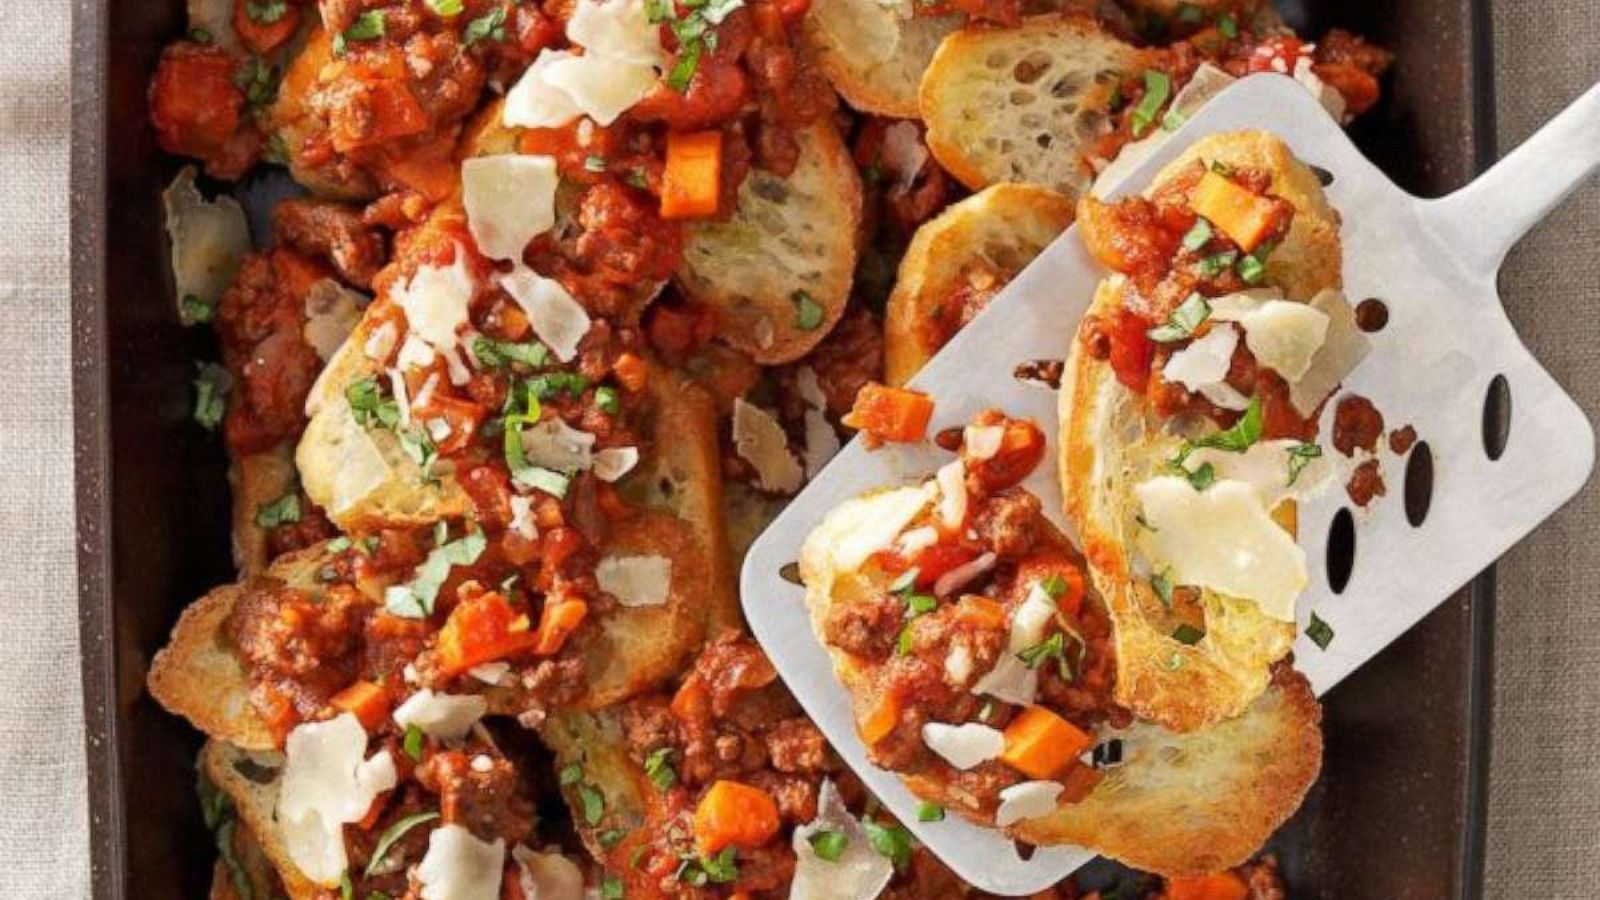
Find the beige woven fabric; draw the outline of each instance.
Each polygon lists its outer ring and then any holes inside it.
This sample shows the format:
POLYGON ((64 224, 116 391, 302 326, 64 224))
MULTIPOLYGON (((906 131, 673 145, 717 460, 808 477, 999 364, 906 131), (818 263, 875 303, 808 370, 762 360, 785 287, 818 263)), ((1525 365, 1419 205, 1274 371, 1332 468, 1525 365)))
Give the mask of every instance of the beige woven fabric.
POLYGON ((7 773, 0 797, 7 825, 0 829, 0 898, 73 898, 87 895, 88 856, 77 635, 67 253, 68 5, 58 2, 0 4, 0 223, 5 223, 0 245, 0 431, 0 609, 5 648, 0 651, 0 772, 7 773))
MULTIPOLYGON (((1600 576, 1600 492, 1594 483, 1504 560, 1499 570, 1495 648, 1496 666, 1486 887, 1488 897, 1593 898, 1600 889, 1600 675, 1600 655, 1595 652, 1600 616, 1594 588, 1600 576)), ((1600 304, 1600 183, 1591 181, 1515 250, 1502 273, 1502 291, 1508 312, 1523 338, 1596 423, 1600 421, 1600 361, 1584 322, 1600 304)), ((1501 152, 1512 148, 1600 76, 1600 0, 1557 3, 1546 0, 1495 3, 1495 40, 1498 135, 1501 152)), ((1511 440, 1516 440, 1514 397, 1511 440)))

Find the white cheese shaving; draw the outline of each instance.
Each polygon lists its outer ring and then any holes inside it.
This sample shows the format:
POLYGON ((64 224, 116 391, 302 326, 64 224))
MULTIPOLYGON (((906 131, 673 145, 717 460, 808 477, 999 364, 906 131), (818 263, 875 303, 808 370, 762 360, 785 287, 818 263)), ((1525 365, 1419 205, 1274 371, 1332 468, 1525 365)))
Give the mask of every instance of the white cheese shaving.
POLYGON ((947 597, 960 589, 990 569, 995 565, 997 558, 995 552, 989 551, 940 575, 933 585, 933 593, 939 597, 947 597))
POLYGON ((533 238, 550 230, 555 222, 555 197, 559 179, 555 159, 550 156, 503 154, 468 158, 461 163, 462 199, 470 231, 481 252, 491 258, 520 263, 525 249, 533 238))
POLYGON ((937 543, 939 539, 939 531, 932 526, 922 526, 905 531, 895 543, 901 552, 907 556, 913 556, 919 551, 937 543))
POLYGON ((482 696, 437 694, 430 689, 424 688, 411 696, 393 711, 393 720, 403 729, 414 725, 427 734, 441 740, 453 741, 463 738, 487 711, 487 702, 482 696))
POLYGON ((790 900, 872 900, 880 894, 894 875, 893 865, 889 858, 876 850, 861 823, 849 812, 832 781, 824 778, 818 797, 818 815, 813 821, 794 829, 791 844, 797 860, 789 895, 790 900), (837 860, 829 861, 819 857, 811 843, 812 836, 823 831, 839 833, 844 839, 843 849, 837 860))
POLYGON ((1237 411, 1243 411, 1249 408, 1249 398, 1226 382, 1222 381, 1199 386, 1199 393, 1207 400, 1219 408, 1237 411))
POLYGON ((197 172, 193 166, 185 166, 163 193, 165 224, 171 247, 171 264, 174 276, 180 321, 187 325, 197 321, 189 304, 183 303, 184 297, 192 297, 213 309, 236 276, 244 255, 251 251, 251 239, 245 213, 238 202, 227 196, 219 196, 213 201, 206 201, 195 186, 197 172))
POLYGON ((1329 327, 1329 315, 1307 304, 1278 298, 1263 299, 1245 294, 1236 294, 1221 298, 1213 308, 1212 319, 1237 322, 1244 330, 1246 345, 1260 364, 1275 371, 1290 383, 1300 380, 1309 368, 1314 357, 1323 344, 1329 327))
POLYGON ((369 334, 363 348, 364 353, 369 359, 380 362, 384 361, 392 351, 398 338, 398 329, 395 321, 386 321, 369 334))
POLYGON ((442 418, 429 418, 424 424, 430 439, 436 444, 441 444, 448 440, 454 431, 448 421, 442 418))
POLYGON ((472 372, 467 368, 462 360, 458 347, 450 347, 442 350, 441 354, 446 361, 449 378, 452 384, 458 387, 464 386, 471 380, 472 372))
POLYGON ((512 851, 512 857, 518 868, 518 882, 525 900, 585 900, 584 874, 581 868, 565 855, 557 851, 537 852, 519 844, 512 851))
POLYGON ((393 789, 398 784, 398 773, 392 756, 388 750, 381 750, 357 766, 356 781, 361 790, 374 796, 393 789))
POLYGON ((1035 584, 1013 613, 1008 640, 1008 653, 1017 654, 1035 646, 1044 640, 1047 627, 1055 618, 1057 608, 1053 600, 1040 585, 1035 584))
POLYGON ((609 483, 617 481, 635 468, 639 460, 639 450, 632 446, 605 448, 593 455, 592 466, 594 474, 601 480, 609 483))
POLYGON ((349 336, 361 318, 362 310, 368 298, 361 293, 347 289, 330 277, 316 281, 307 292, 304 306, 306 319, 302 331, 306 343, 313 348, 322 361, 327 362, 349 336))
POLYGON ((500 283, 525 312, 533 329, 542 342, 563 362, 571 361, 576 354, 579 344, 590 328, 590 318, 584 309, 558 281, 546 278, 523 266, 501 276, 500 283))
POLYGON ((1020 821, 1038 818, 1049 814, 1055 810, 1057 799, 1064 789, 1062 784, 1052 781, 1027 781, 1004 788, 999 792, 1000 804, 996 813, 996 824, 1003 828, 1020 821))
POLYGON ((566 29, 569 40, 585 48, 587 53, 622 62, 664 68, 670 59, 660 40, 661 25, 651 23, 645 0, 580 0, 574 7, 566 29))
POLYGON ((1356 323, 1354 311, 1341 292, 1329 289, 1318 293, 1310 302, 1310 307, 1328 316, 1328 327, 1321 347, 1314 356, 1310 367, 1297 381, 1290 384, 1290 404, 1303 416, 1309 416, 1324 401, 1370 352, 1370 342, 1356 323))
POLYGON ((285 767, 275 810, 289 856, 307 877, 321 886, 337 886, 348 864, 341 826, 362 819, 379 792, 394 787, 393 759, 388 760, 386 780, 383 762, 370 764, 364 759, 368 736, 357 718, 349 712, 326 721, 301 724, 291 731, 285 743, 285 767))
POLYGON ((608 126, 647 94, 659 81, 654 66, 630 63, 596 54, 586 54, 582 56, 569 56, 551 63, 542 73, 543 79, 550 87, 565 93, 583 114, 602 126, 608 126))
POLYGON ((574 56, 569 50, 547 50, 540 53, 507 94, 502 113, 503 124, 510 127, 554 128, 563 126, 575 119, 581 111, 576 101, 564 91, 550 84, 546 79, 550 66, 574 56))
POLYGON ((1201 586, 1229 596, 1255 601, 1265 614, 1282 621, 1294 621, 1295 600, 1308 582, 1304 552, 1272 518, 1258 491, 1249 483, 1224 479, 1199 492, 1183 477, 1159 476, 1134 487, 1148 528, 1139 529, 1137 539, 1141 550, 1156 570, 1169 569, 1173 583, 1201 586))
POLYGON ((1238 332, 1230 325, 1218 324, 1170 357, 1162 370, 1162 376, 1168 382, 1181 384, 1190 391, 1197 391, 1204 385, 1223 382, 1228 372, 1233 354, 1238 342, 1238 332))
POLYGON ((415 334, 408 334, 400 347, 395 363, 396 369, 403 370, 430 367, 437 355, 436 351, 425 341, 415 334))
POLYGON ((420 896, 425 900, 499 900, 502 874, 505 856, 505 840, 498 838, 492 843, 479 840, 466 827, 449 823, 430 832, 428 850, 415 870, 416 879, 421 885, 420 896))
POLYGON ((930 491, 924 486, 900 488, 849 501, 837 512, 840 529, 831 548, 831 556, 837 570, 843 574, 859 570, 872 555, 890 546, 931 500, 930 491))
POLYGON ((944 664, 945 675, 950 683, 957 686, 965 686, 970 679, 974 668, 974 662, 970 648, 964 643, 955 643, 948 652, 944 664))
POLYGON ((741 398, 734 398, 732 419, 732 434, 737 454, 755 469, 759 488, 765 491, 788 494, 798 490, 804 480, 804 470, 788 448, 787 437, 781 426, 771 414, 741 398))
POLYGON ((1347 105, 1342 93, 1322 80, 1312 69, 1312 59, 1306 56, 1302 56, 1296 59, 1293 71, 1293 78, 1299 83, 1321 104, 1334 120, 1342 123, 1346 121, 1347 105))
POLYGON ((576 471, 589 469, 593 462, 592 448, 596 436, 588 432, 573 428, 558 416, 553 416, 521 431, 521 442, 525 457, 533 465, 560 471, 576 471))
POLYGON ((468 674, 481 682, 492 685, 498 685, 510 671, 510 664, 502 661, 481 663, 469 669, 468 674))
POLYGON ((486 773, 493 770, 493 761, 487 754, 477 754, 471 760, 469 764, 472 770, 479 773, 486 773))
POLYGON ((411 404, 405 380, 402 374, 397 369, 390 369, 387 373, 393 396, 396 402, 399 423, 402 428, 409 428, 411 424, 411 404))
POLYGON ((803 365, 796 370, 795 377, 796 391, 804 403, 810 408, 818 410, 825 410, 827 402, 826 396, 822 389, 816 372, 811 365, 803 365))
POLYGON ((457 246, 454 263, 447 267, 421 265, 405 285, 393 289, 393 298, 405 312, 410 329, 436 349, 442 351, 455 345, 458 339, 457 331, 468 323, 468 309, 475 290, 474 282, 465 265, 465 251, 457 246))
POLYGON ((807 408, 804 413, 804 460, 805 474, 808 479, 814 478, 841 448, 841 443, 836 432, 821 410, 814 408, 807 408))
POLYGON ((532 512, 532 498, 521 495, 514 495, 509 499, 513 515, 509 526, 511 530, 526 539, 531 541, 538 537, 538 530, 532 512))
POLYGON ((976 461, 988 460, 996 455, 1002 445, 1005 431, 1003 426, 989 426, 967 425, 963 432, 964 455, 976 461))
POLYGON ((925 745, 958 770, 968 770, 984 762, 998 758, 1005 749, 1005 740, 1003 734, 995 728, 978 723, 967 723, 956 725, 934 722, 928 722, 922 727, 922 738, 925 745))
POLYGON ((661 556, 606 556, 599 561, 595 571, 596 582, 601 590, 612 595, 622 605, 628 607, 657 606, 664 604, 669 598, 672 567, 670 560, 661 556))
MULTIPOLYGON (((439 382, 438 374, 435 372, 428 375, 412 400, 412 406, 417 407, 427 407, 439 382)), ((433 421, 443 421, 435 419, 425 424, 431 429, 433 421)))
POLYGON ((1037 696, 1038 672, 1028 667, 1012 651, 1001 655, 992 668, 972 686, 973 694, 992 696, 1006 702, 1024 706, 1032 704, 1037 696))
POLYGON ((884 133, 880 154, 880 161, 887 170, 895 176, 894 193, 903 193, 909 190, 929 158, 929 154, 916 124, 908 120, 899 120, 888 126, 884 133))
POLYGON ((935 474, 940 496, 938 508, 940 520, 945 528, 953 531, 960 529, 965 522, 968 508, 968 497, 965 481, 965 467, 961 460, 957 459, 940 468, 935 474))

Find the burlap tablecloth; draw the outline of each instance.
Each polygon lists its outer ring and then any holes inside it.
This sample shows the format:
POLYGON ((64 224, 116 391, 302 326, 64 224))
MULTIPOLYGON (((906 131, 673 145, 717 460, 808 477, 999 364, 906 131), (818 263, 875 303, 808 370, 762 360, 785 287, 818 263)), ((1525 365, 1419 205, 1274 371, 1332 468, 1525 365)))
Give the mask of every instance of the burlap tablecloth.
MULTIPOLYGON (((25 900, 87 897, 88 854, 77 651, 67 257, 68 9, 63 1, 0 4, 0 361, 0 636, 0 811, 0 899, 25 900)), ((1600 627, 1600 605, 1591 594, 1600 574, 1600 491, 1591 488, 1502 563, 1497 617, 1495 711, 1486 885, 1490 897, 1587 898, 1600 894, 1600 656, 1593 650, 1600 627)), ((1522 335, 1595 420, 1600 420, 1600 356, 1593 351, 1594 311, 1600 304, 1600 184, 1591 184, 1517 250, 1503 275, 1507 306, 1522 335)), ((1500 147, 1508 149, 1600 75, 1600 0, 1497 2, 1495 30, 1500 147)))

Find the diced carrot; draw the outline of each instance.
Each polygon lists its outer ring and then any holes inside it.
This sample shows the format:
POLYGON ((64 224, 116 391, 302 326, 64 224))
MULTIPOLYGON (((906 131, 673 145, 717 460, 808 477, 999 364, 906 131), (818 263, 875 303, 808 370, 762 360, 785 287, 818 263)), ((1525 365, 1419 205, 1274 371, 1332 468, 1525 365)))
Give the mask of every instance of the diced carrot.
POLYGON ((1034 470, 1042 459, 1045 451, 1044 433, 1033 421, 1026 419, 1010 419, 1005 422, 1000 448, 988 459, 970 461, 968 468, 989 491, 997 491, 1018 484, 1034 470))
POLYGON ((668 132, 665 161, 662 177, 660 215, 665 220, 714 216, 720 204, 722 141, 722 131, 713 130, 691 133, 668 132))
POLYGON ((481 664, 533 649, 538 643, 538 636, 531 630, 527 616, 517 613, 503 594, 489 590, 465 596, 451 613, 439 635, 437 650, 440 673, 449 677, 481 664))
POLYGON ((567 640, 579 627, 587 616, 587 604, 581 600, 569 598, 549 598, 543 608, 532 652, 541 655, 552 655, 558 652, 567 640))
POLYGON ((1060 774, 1093 744, 1093 738, 1055 713, 1038 704, 1023 711, 1004 731, 1005 747, 1000 759, 1033 779, 1052 779, 1060 774))
POLYGON ((989 630, 1002 630, 1006 628, 1007 622, 1005 607, 999 602, 977 595, 966 595, 957 602, 955 614, 958 620, 989 630))
POLYGON ((708 689, 699 678, 691 675, 680 687, 673 697, 669 707, 674 716, 681 722, 688 723, 703 721, 710 715, 710 699, 708 689))
POLYGON ((298 28, 300 20, 299 6, 287 3, 275 5, 268 3, 258 3, 251 0, 235 0, 233 19, 234 30, 242 41, 255 53, 265 55, 292 37, 298 28), (267 15, 263 10, 276 9, 279 18, 271 22, 261 21, 251 14, 251 7, 255 7, 257 15, 267 15))
POLYGON ((764 845, 776 835, 781 823, 776 804, 770 793, 735 780, 716 780, 701 798, 695 810, 694 829, 697 848, 705 855, 715 854, 730 845, 750 850, 764 845))
POLYGON ((638 391, 644 387, 647 379, 647 365, 641 357, 631 353, 622 353, 613 364, 613 370, 619 382, 629 391, 638 391))
POLYGON ((1259 195, 1215 171, 1207 171, 1190 195, 1190 205, 1195 212, 1208 220, 1247 253, 1253 252, 1275 228, 1278 206, 1270 198, 1259 195))
POLYGON ((365 84, 365 103, 350 103, 351 110, 361 110, 360 115, 353 111, 334 116, 330 122, 330 133, 334 148, 343 153, 424 131, 429 127, 428 116, 404 81, 378 80, 365 84))
POLYGON ((1226 871, 1200 876, 1175 878, 1169 879, 1164 896, 1166 900, 1245 900, 1249 893, 1248 887, 1240 876, 1230 871, 1226 871))
POLYGON ((900 711, 900 704, 898 698, 889 694, 879 696, 878 700, 858 722, 858 730, 863 741, 870 747, 891 733, 898 723, 900 711))
POLYGON ((878 440, 892 442, 916 442, 923 438, 934 408, 934 401, 928 395, 909 390, 891 387, 875 382, 868 382, 858 392, 851 410, 843 419, 844 425, 857 429, 878 440))
POLYGON ((350 685, 331 698, 330 705, 337 709, 354 714, 368 732, 374 731, 381 727, 388 717, 391 704, 391 699, 387 690, 374 682, 362 680, 350 685))

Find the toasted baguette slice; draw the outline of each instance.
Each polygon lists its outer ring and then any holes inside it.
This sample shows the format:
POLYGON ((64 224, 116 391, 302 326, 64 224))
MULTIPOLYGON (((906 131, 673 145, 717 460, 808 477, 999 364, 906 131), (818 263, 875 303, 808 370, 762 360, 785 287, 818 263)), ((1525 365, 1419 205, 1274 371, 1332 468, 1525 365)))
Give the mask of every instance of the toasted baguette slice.
POLYGON ((561 786, 569 807, 574 811, 573 823, 584 846, 596 860, 626 862, 636 847, 648 846, 654 837, 645 826, 653 811, 659 811, 663 794, 652 785, 641 766, 628 755, 621 710, 565 711, 551 715, 539 729, 540 737, 555 754, 558 770, 574 765, 582 766, 582 781, 561 786), (595 790, 603 797, 602 818, 591 822, 581 813, 586 808, 580 794, 585 788, 595 790), (602 842, 600 834, 619 830, 625 834, 621 841, 602 842))
POLYGON ((1002 284, 1012 279, 1073 221, 1073 201, 1047 188, 1033 185, 997 184, 950 206, 916 231, 901 262, 894 290, 888 299, 885 317, 885 380, 892 385, 903 385, 940 349, 923 326, 951 296, 974 276, 1002 284))
POLYGON ((351 201, 370 200, 378 194, 378 185, 370 175, 358 168, 308 164, 302 151, 307 144, 307 138, 323 124, 307 106, 307 100, 319 80, 321 71, 334 61, 333 41, 328 31, 319 24, 311 29, 304 44, 288 63, 269 114, 268 127, 286 152, 289 171, 294 180, 318 196, 351 201))
POLYGON ((754 168, 740 187, 735 210, 730 220, 699 223, 692 227, 677 280, 685 294, 718 310, 717 337, 763 364, 783 363, 802 356, 822 339, 842 315, 852 285, 861 224, 862 198, 860 177, 848 150, 834 125, 824 117, 796 134, 800 152, 797 168, 787 179, 754 168), (822 308, 820 319, 809 328, 800 325, 801 294, 822 308))
POLYGON ((914 17, 906 10, 875 0, 815 0, 803 23, 804 39, 822 69, 842 97, 854 108, 868 113, 899 118, 916 118, 920 116, 917 94, 923 75, 942 39, 962 27, 964 16, 914 17))
MULTIPOLYGON (((1017 823, 1005 830, 1010 836, 1038 845, 1076 844, 1162 875, 1186 875, 1215 871, 1244 861, 1294 812, 1318 772, 1321 758, 1320 710, 1304 678, 1284 666, 1273 690, 1234 720, 1200 731, 1179 734, 1146 721, 1096 734, 1097 740, 1123 739, 1123 763, 1078 803, 1061 805, 1049 816, 1017 823)), ((848 501, 830 514, 806 540, 799 561, 811 623, 821 639, 831 610, 840 605, 873 601, 887 589, 892 576, 880 572, 840 571, 834 554, 863 533, 863 524, 891 515, 884 508, 898 503, 888 492, 848 501)), ((920 797, 984 823, 993 824, 960 783, 944 780, 945 766, 903 773, 903 781, 920 797)), ((835 671, 853 698, 870 705, 873 685, 869 663, 829 645, 835 671)), ((1062 549, 1070 547, 1063 536, 1042 525, 1062 549)), ((1083 602, 1103 603, 1091 587, 1083 602)))
MULTIPOLYGON (((1136 484, 1163 471, 1180 438, 1147 419, 1145 399, 1122 386, 1108 361, 1095 359, 1077 339, 1068 358, 1060 401, 1060 474, 1068 517, 1082 539, 1093 582, 1106 603, 1116 630, 1118 680, 1115 698, 1141 717, 1183 732, 1203 728, 1243 713, 1268 686, 1273 664, 1291 651, 1295 625, 1265 615, 1254 602, 1203 591, 1200 599, 1206 615, 1205 636, 1191 646, 1171 638, 1165 607, 1145 577, 1135 577, 1133 559, 1139 507, 1133 491, 1136 484)), ((1219 135, 1199 142, 1155 179, 1158 185, 1197 159, 1269 169, 1275 174, 1271 191, 1295 204, 1296 215, 1289 234, 1268 259, 1267 280, 1300 300, 1341 282, 1337 215, 1327 204, 1313 175, 1275 138, 1258 131, 1219 135)), ((1101 284, 1088 315, 1108 312, 1120 305, 1125 280, 1114 276, 1101 284)))
POLYGON ((275 814, 284 760, 282 755, 276 751, 250 752, 215 739, 207 741, 200 753, 199 764, 206 777, 233 801, 239 824, 249 829, 259 843, 261 852, 276 869, 285 891, 292 900, 320 900, 328 895, 301 872, 292 860, 276 820, 275 814))
MULTIPOLYGON (((287 896, 275 862, 267 856, 260 840, 253 829, 235 813, 231 812, 226 835, 219 830, 216 835, 219 842, 227 839, 232 859, 220 859, 214 864, 211 890, 208 895, 209 900, 259 900, 287 896)), ((203 747, 202 756, 207 752, 203 747)))
POLYGON ((1088 161, 1093 142, 1111 129, 1109 106, 1117 82, 1142 68, 1143 53, 1108 34, 1089 15, 1057 14, 1029 18, 1017 29, 967 27, 945 39, 924 76, 919 91, 919 108, 928 128, 927 141, 931 153, 944 168, 974 191, 999 181, 1045 185, 1074 198, 1087 189, 1094 175, 1088 161))

